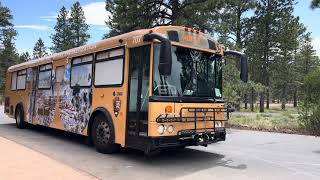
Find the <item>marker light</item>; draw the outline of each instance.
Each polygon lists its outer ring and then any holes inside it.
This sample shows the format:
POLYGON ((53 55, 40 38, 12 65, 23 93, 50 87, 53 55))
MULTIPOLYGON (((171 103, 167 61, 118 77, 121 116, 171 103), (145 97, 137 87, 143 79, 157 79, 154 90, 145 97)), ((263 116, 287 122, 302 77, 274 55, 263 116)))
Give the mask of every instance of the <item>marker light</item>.
POLYGON ((165 126, 162 124, 160 124, 157 129, 157 130, 159 134, 163 134, 165 131, 165 126))
POLYGON ((174 127, 175 126, 171 125, 167 128, 167 132, 171 134, 172 133, 174 132, 174 127))
POLYGON ((166 106, 165 109, 165 113, 172 113, 173 111, 173 110, 172 106, 166 106))
POLYGON ((216 122, 215 125, 215 127, 222 127, 222 123, 220 122, 216 122))

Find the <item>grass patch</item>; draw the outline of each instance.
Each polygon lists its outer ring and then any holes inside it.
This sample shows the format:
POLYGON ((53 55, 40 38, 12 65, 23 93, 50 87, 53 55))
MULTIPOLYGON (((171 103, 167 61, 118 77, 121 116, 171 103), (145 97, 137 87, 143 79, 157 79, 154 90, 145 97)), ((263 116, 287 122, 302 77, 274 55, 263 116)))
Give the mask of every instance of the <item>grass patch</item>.
POLYGON ((293 133, 299 133, 303 131, 304 127, 302 123, 298 121, 297 109, 293 108, 288 108, 287 110, 283 110, 275 108, 271 108, 268 112, 262 113, 252 112, 254 113, 248 113, 244 112, 242 116, 242 113, 237 113, 231 116, 228 122, 229 126, 246 128, 258 130, 262 130, 282 132, 293 133))

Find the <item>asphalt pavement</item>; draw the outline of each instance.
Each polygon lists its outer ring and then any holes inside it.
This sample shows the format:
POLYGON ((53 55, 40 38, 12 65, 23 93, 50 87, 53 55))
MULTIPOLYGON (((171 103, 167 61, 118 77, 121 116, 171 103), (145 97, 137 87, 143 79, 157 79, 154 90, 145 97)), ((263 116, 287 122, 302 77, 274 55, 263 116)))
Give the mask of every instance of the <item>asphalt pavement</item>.
MULTIPOLYGON (((13 119, 8 118, 1 113, 0 116, 0 137, 4 138, 26 147, 31 150, 46 156, 62 164, 87 174, 92 177, 100 179, 131 179, 129 180, 142 179, 162 180, 171 179, 246 179, 244 180, 252 179, 256 180, 271 179, 311 179, 320 180, 320 138, 309 136, 285 134, 251 131, 239 130, 232 129, 228 130, 227 140, 205 147, 192 147, 181 150, 163 152, 151 158, 146 158, 141 151, 129 150, 123 150, 118 153, 110 155, 101 154, 85 144, 84 137, 75 135, 57 130, 36 126, 22 130, 16 128, 13 119)), ((41 168, 34 170, 41 171, 41 168)), ((25 157, 27 162, 29 157, 25 157)))

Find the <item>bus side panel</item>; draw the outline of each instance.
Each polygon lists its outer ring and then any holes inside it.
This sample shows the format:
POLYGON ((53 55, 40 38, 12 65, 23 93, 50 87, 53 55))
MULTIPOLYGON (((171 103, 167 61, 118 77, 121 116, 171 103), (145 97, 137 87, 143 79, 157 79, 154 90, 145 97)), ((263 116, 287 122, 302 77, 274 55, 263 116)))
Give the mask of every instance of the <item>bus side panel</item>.
POLYGON ((6 115, 12 118, 14 118, 14 108, 16 105, 15 101, 13 100, 17 99, 13 97, 13 92, 11 90, 11 80, 12 74, 7 72, 6 75, 5 84, 4 97, 5 105, 4 107, 4 111, 6 115))
MULTIPOLYGON (((27 111, 26 103, 27 101, 27 95, 28 95, 26 91, 27 87, 27 84, 25 90, 11 90, 11 83, 12 73, 10 72, 6 75, 5 94, 5 99, 8 98, 9 98, 9 104, 8 102, 9 112, 6 112, 7 115, 12 118, 15 118, 15 113, 16 107, 19 103, 23 106, 25 114, 27 111)), ((25 116, 26 118, 26 115, 25 116)))
POLYGON ((52 121, 50 124, 50 127, 67 131, 79 134, 88 135, 86 130, 92 110, 92 87, 80 88, 70 88, 71 61, 65 60, 61 60, 53 65, 53 82, 52 87, 54 103, 54 113, 52 121), (59 77, 56 76, 56 71, 54 70, 64 65, 64 71, 63 76, 60 82, 56 82, 59 77))
POLYGON ((52 122, 49 126, 56 129, 59 129, 73 132, 70 128, 68 129, 69 126, 65 126, 64 122, 65 118, 65 110, 62 109, 66 107, 61 104, 63 104, 66 97, 64 95, 64 91, 71 90, 67 88, 69 87, 69 85, 67 82, 68 70, 66 73, 66 67, 69 61, 65 59, 61 59, 63 60, 54 61, 53 65, 53 69, 52 73, 54 76, 52 84, 53 88, 53 93, 55 101, 54 107, 55 109, 55 114, 52 122), (60 78, 62 77, 58 77, 57 69, 62 69, 63 71, 63 79, 60 78))
POLYGON ((102 107, 108 110, 112 118, 115 130, 115 143, 119 144, 124 147, 125 143, 126 127, 126 116, 127 102, 128 80, 128 70, 129 66, 128 57, 129 54, 127 49, 126 48, 124 63, 123 82, 122 86, 118 87, 106 87, 93 88, 93 105, 92 109, 95 109, 99 107, 102 107), (115 110, 115 105, 117 102, 120 106, 120 110, 115 110))

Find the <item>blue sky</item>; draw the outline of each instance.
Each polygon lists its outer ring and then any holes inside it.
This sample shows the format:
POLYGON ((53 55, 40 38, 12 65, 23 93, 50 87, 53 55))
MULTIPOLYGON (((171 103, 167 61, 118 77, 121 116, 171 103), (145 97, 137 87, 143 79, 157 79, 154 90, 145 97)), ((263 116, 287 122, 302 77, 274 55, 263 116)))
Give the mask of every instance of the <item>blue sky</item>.
MULTIPOLYGON (((14 17, 13 22, 18 33, 16 40, 16 46, 19 52, 23 52, 27 51, 32 52, 33 47, 37 39, 41 37, 44 41, 47 47, 51 47, 51 42, 50 35, 54 32, 53 29, 59 9, 64 5, 68 10, 76 0, 26 0, 28 1, 20 0, 1 0, 2 5, 9 7, 14 17)), ((89 43, 97 41, 101 39, 103 35, 107 32, 107 28, 104 22, 107 20, 108 13, 104 10, 105 0, 79 0, 85 12, 87 22, 90 26, 89 32, 91 36, 89 43)), ((300 17, 301 21, 307 27, 308 31, 312 33, 314 47, 317 51, 317 52, 320 57, 320 29, 319 25, 320 15, 320 9, 312 10, 309 8, 311 0, 299 0, 295 8, 294 14, 300 17)))

